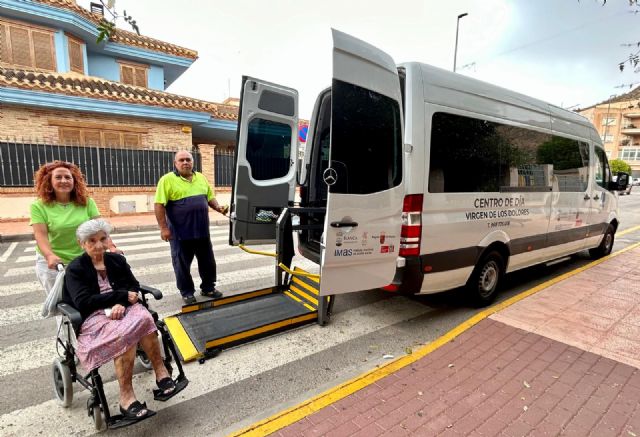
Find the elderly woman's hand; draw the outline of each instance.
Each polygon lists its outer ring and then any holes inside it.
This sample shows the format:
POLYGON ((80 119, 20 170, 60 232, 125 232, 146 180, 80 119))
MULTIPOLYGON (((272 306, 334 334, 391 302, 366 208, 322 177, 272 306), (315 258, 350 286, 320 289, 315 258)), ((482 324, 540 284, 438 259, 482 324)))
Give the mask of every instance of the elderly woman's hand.
POLYGON ((110 316, 112 320, 118 320, 123 318, 125 313, 125 308, 123 305, 117 304, 111 308, 111 316, 110 316))
POLYGON ((129 291, 128 294, 128 302, 133 305, 134 304, 138 301, 138 293, 133 291, 129 291))

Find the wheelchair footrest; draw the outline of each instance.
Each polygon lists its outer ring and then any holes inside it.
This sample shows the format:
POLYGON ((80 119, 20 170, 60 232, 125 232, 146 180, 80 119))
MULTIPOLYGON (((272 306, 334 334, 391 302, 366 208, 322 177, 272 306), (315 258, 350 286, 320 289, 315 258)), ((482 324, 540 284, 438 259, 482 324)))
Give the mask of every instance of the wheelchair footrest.
POLYGON ((185 388, 186 388, 189 382, 187 378, 183 376, 179 376, 174 380, 175 386, 175 390, 169 394, 162 394, 163 390, 159 389, 153 389, 154 400, 161 401, 167 401, 180 392, 185 388))

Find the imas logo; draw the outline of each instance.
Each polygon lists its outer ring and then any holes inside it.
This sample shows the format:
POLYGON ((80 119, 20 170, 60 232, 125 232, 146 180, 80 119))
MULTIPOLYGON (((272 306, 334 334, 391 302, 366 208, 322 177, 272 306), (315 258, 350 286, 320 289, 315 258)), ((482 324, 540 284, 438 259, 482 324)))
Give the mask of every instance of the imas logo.
POLYGON ((341 256, 345 257, 348 256, 352 256, 352 249, 336 249, 334 253, 335 256, 341 256))

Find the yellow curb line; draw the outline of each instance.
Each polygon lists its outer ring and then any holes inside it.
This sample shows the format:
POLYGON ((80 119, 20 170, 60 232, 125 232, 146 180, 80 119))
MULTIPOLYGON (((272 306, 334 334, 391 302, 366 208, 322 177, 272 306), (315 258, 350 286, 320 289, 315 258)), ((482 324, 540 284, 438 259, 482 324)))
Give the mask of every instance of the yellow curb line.
POLYGON ((640 225, 627 229, 622 231, 616 232, 616 236, 621 236, 635 231, 640 230, 640 225))
MULTIPOLYGON (((612 258, 640 246, 640 241, 607 256, 538 285, 476 314, 435 340, 410 354, 394 360, 362 374, 324 392, 293 407, 275 414, 242 430, 232 433, 228 437, 245 436, 265 436, 275 432, 304 418, 337 401, 362 389, 420 359, 447 343, 491 315, 516 303, 521 300, 612 258)), ((633 228, 626 231, 630 233, 633 228)))

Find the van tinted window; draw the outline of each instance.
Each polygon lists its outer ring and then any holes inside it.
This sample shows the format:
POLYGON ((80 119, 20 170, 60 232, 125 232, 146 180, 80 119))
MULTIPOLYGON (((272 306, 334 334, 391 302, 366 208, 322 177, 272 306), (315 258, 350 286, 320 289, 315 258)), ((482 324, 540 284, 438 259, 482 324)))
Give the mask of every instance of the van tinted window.
POLYGON ((601 147, 597 146, 595 148, 595 180, 598 185, 603 188, 607 188, 608 184, 611 179, 611 176, 607 158, 604 150, 601 147))
POLYGON ((354 194, 367 194, 386 190, 400 184, 402 180, 402 157, 401 114, 398 101, 366 89, 334 79, 332 86, 331 150, 330 165, 337 173, 337 182, 330 187, 330 192, 354 194))
POLYGON ((259 118, 255 118, 249 123, 248 130, 246 158, 250 164, 251 168, 251 176, 256 180, 267 180, 282 177, 288 173, 290 166, 290 154, 292 135, 292 130, 289 125, 259 118))
POLYGON ((576 189, 586 183, 586 169, 588 169, 588 145, 535 130, 468 117, 444 113, 435 113, 432 120, 430 159, 429 192, 542 192, 551 190, 557 175, 563 177, 565 191, 576 189))

